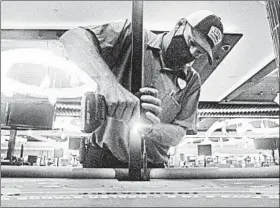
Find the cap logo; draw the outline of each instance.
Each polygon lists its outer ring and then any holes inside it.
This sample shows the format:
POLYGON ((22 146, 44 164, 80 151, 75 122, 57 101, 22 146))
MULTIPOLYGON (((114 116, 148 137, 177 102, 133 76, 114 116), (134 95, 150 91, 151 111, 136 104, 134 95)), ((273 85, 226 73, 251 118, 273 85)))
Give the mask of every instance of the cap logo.
POLYGON ((208 33, 208 36, 212 41, 214 45, 215 46, 221 42, 222 40, 222 33, 219 28, 215 27, 216 26, 211 26, 211 27, 208 33))

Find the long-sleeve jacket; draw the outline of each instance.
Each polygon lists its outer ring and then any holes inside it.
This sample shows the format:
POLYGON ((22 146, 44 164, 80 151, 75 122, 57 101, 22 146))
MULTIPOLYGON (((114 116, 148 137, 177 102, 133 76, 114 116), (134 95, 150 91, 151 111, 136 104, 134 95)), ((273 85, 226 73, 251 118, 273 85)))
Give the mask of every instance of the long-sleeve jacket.
MULTIPOLYGON (((197 109, 200 92, 201 82, 198 73, 190 67, 185 68, 185 70, 177 71, 170 71, 162 70, 164 64, 161 57, 161 53, 162 41, 165 34, 156 34, 150 31, 144 30, 144 61, 145 73, 144 78, 147 85, 155 87, 159 92, 158 97, 161 101, 162 105, 162 110, 159 116, 161 120, 161 124, 155 125, 148 135, 146 140, 148 161, 155 163, 167 162, 167 153, 169 148, 178 144, 186 133, 191 134, 196 133, 197 109)), ((132 84, 131 79, 131 38, 131 23, 127 20, 124 21, 115 22, 102 25, 83 28, 86 32, 88 36, 93 36, 92 40, 98 40, 99 52, 115 76, 119 83, 130 92, 132 84)), ((108 118, 103 126, 91 136, 101 148, 105 143, 115 156, 119 159, 126 162, 128 161, 128 129, 125 124, 112 118, 108 118)))

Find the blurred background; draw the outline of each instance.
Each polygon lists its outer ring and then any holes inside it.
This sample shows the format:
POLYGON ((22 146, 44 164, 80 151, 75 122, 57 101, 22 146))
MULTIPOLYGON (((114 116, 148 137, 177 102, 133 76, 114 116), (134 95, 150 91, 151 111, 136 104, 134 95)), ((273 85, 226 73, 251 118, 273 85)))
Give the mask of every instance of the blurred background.
MULTIPOLYGON (((187 135, 179 145, 170 149, 169 168, 178 167, 222 167, 227 168, 244 167, 265 167, 279 164, 279 17, 277 23, 276 8, 279 12, 279 2, 242 1, 147 1, 144 4, 144 27, 157 33, 171 30, 179 19, 188 15, 197 10, 205 9, 210 10, 219 15, 224 22, 226 34, 222 44, 214 53, 215 60, 212 66, 208 65, 204 57, 194 63, 193 68, 199 72, 203 82, 199 106, 198 135, 187 135)), ((11 114, 7 114, 7 109, 15 109, 28 110, 28 106, 9 105, 7 101, 12 99, 15 93, 10 86, 1 84, 1 164, 49 166, 66 166, 79 167, 79 148, 81 139, 90 135, 80 132, 79 120, 80 116, 80 99, 59 99, 55 97, 41 97, 45 111, 44 120, 34 121, 34 115, 42 111, 30 112, 29 116, 25 117, 18 111, 14 110, 11 114), (30 120, 30 125, 23 125, 23 120, 30 120), (34 122, 40 125, 34 127, 34 122)), ((128 1, 14 1, 3 1, 1 5, 1 52, 19 48, 24 49, 31 48, 49 50, 61 58, 65 55, 58 38, 68 29, 80 26, 97 25, 131 18, 132 3, 128 1)), ((31 61, 27 63, 18 63, 6 70, 1 63, 1 79, 3 74, 16 82, 35 88, 69 89, 76 88, 86 85, 80 76, 55 67, 53 63, 47 64, 36 64, 31 61)), ((32 54, 31 60, 39 59, 40 54, 32 54)), ((5 60, 1 54, 1 62, 5 60)), ((17 55, 13 53, 11 59, 17 55)), ((31 90, 30 95, 36 92, 31 90)), ((25 102, 30 104, 30 99, 25 102)))

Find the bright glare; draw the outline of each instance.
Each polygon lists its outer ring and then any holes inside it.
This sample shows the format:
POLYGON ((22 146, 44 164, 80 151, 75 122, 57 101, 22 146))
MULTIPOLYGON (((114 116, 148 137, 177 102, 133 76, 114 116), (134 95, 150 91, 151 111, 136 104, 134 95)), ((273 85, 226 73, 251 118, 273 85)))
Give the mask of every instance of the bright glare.
MULTIPOLYGON (((12 97, 14 93, 11 90, 7 90, 2 93, 7 97, 12 97)), ((2 88, 2 86, 1 87, 2 88)), ((2 90, 2 89, 1 90, 2 90)), ((2 91, 1 92, 2 92, 2 91)))
POLYGON ((51 94, 48 96, 48 102, 49 100, 50 104, 55 105, 57 101, 57 97, 55 95, 51 94))
POLYGON ((131 131, 137 132, 136 131, 140 132, 141 129, 145 127, 145 124, 143 122, 139 121, 135 122, 131 125, 131 128, 132 126, 131 131))
POLYGON ((40 85, 41 88, 49 88, 51 83, 50 79, 48 75, 46 75, 46 76, 40 85))
POLYGON ((221 148, 225 147, 223 145, 223 139, 221 138, 219 138, 219 142, 220 148, 221 148))
POLYGON ((93 80, 72 61, 62 57, 56 55, 50 51, 41 49, 36 49, 31 48, 27 49, 15 49, 3 51, 1 53, 1 93, 11 95, 11 93, 19 93, 24 95, 28 95, 38 97, 49 98, 49 96, 60 98, 68 98, 79 97, 83 95, 87 91, 95 92, 97 88, 97 83, 93 80), (73 88, 50 88, 50 81, 48 76, 46 76, 40 87, 30 85, 19 82, 13 79, 7 77, 8 71, 16 64, 36 64, 49 67, 53 67, 64 71, 65 73, 70 74, 71 79, 70 81, 73 88), (79 81, 86 84, 76 87, 79 81))
POLYGON ((147 124, 140 119, 140 120, 135 121, 131 122, 129 126, 130 130, 130 136, 131 140, 133 138, 137 139, 135 138, 139 138, 139 136, 143 137, 143 129, 149 126, 151 124, 147 124))
POLYGON ((29 129, 27 132, 28 137, 29 136, 32 136, 33 132, 33 131, 29 129))

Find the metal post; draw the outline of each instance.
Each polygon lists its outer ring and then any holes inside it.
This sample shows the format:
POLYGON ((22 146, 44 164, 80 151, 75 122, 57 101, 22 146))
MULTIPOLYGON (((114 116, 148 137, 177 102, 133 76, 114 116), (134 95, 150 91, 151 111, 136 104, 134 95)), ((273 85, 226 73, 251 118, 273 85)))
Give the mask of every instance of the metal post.
POLYGON ((24 146, 25 145, 21 144, 20 157, 21 158, 23 158, 24 146))
POLYGON ((14 152, 16 139, 17 130, 15 129, 11 129, 10 132, 10 138, 8 143, 7 158, 7 159, 11 161, 12 156, 14 156, 14 152))
POLYGON ((144 80, 143 79, 143 27, 143 1, 133 1, 132 4, 132 54, 131 58, 132 64, 132 80, 131 80, 133 84, 131 87, 132 94, 138 92, 141 87, 144 80))
MULTIPOLYGON (((142 86, 143 80, 143 1, 133 1, 132 4, 132 54, 131 58, 132 66, 132 80, 133 85, 131 87, 131 93, 137 93, 142 86)), ((128 179, 132 181, 138 181, 142 180, 141 174, 142 160, 142 155, 143 157, 142 150, 141 141, 142 139, 137 130, 138 129, 130 129, 129 138, 129 174, 128 179)))
POLYGON ((142 158, 143 154, 142 156, 141 140, 142 140, 141 136, 137 130, 138 129, 130 129, 129 136, 129 175, 128 180, 135 181, 140 181, 141 179, 142 158))
POLYGON ((274 149, 272 149, 272 154, 273 162, 275 165, 275 154, 274 149))

